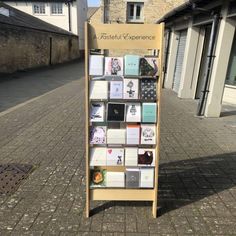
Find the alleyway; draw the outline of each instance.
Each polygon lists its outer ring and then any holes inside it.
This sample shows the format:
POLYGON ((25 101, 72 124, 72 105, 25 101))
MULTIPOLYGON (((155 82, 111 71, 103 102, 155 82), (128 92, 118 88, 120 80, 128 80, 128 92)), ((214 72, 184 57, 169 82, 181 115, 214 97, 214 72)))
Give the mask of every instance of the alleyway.
MULTIPOLYGON (((210 235, 236 235, 236 116, 227 116, 217 119, 200 119, 194 117, 196 105, 194 101, 177 99, 174 93, 167 90, 163 91, 161 142, 161 157, 159 193, 159 216, 156 220, 152 218, 150 204, 145 202, 135 203, 114 202, 102 203, 96 208, 94 216, 89 219, 84 219, 85 197, 84 129, 84 98, 83 63, 74 63, 56 68, 48 76, 48 80, 45 80, 44 74, 41 70, 29 73, 28 83, 18 80, 12 80, 7 87, 8 94, 12 97, 12 104, 7 104, 7 99, 1 105, 3 111, 0 115, 0 163, 28 163, 33 164, 37 167, 16 193, 9 197, 0 197, 0 235, 118 235, 210 235), (35 77, 38 82, 36 87, 30 85, 35 77), (15 93, 18 87, 19 99, 11 95, 15 93), (23 96, 21 91, 28 91, 27 95, 23 96), (25 101, 25 104, 11 107, 25 101), (33 98, 30 103, 26 101, 33 98), (40 78, 44 79, 42 84, 40 78)), ((0 98, 7 97, 0 88, 0 98)))

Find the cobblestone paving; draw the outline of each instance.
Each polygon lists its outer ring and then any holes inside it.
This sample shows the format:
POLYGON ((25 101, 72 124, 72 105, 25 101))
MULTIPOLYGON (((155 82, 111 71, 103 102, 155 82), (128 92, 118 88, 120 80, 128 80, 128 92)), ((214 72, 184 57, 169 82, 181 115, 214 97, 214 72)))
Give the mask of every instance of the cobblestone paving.
MULTIPOLYGON (((106 236, 131 235, 137 236, 148 235, 236 235, 236 116, 225 116, 219 119, 201 119, 193 117, 196 107, 195 101, 177 99, 174 93, 167 90, 163 91, 161 142, 161 150, 158 219, 153 219, 151 213, 151 204, 144 202, 110 202, 94 204, 95 209, 92 217, 88 219, 84 218, 85 202, 85 187, 84 134, 84 87, 83 80, 78 78, 78 80, 70 82, 46 95, 4 115, 0 116, 0 157, 1 163, 13 162, 34 164, 36 169, 18 190, 15 194, 9 197, 0 197, 0 235, 102 235, 106 236)), ((75 78, 79 75, 75 73, 75 78)))

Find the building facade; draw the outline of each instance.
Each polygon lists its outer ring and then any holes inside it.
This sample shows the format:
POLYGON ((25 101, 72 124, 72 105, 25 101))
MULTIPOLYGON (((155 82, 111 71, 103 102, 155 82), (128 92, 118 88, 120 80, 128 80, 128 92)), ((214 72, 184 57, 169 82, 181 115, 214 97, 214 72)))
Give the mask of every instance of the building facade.
POLYGON ((236 2, 228 0, 208 1, 193 0, 181 6, 166 14, 159 22, 166 22, 166 62, 165 79, 164 84, 166 88, 173 89, 180 98, 187 98, 198 99, 198 109, 196 114, 208 117, 219 117, 222 109, 222 103, 232 104, 236 104, 236 36, 235 32, 236 22, 236 2))
POLYGON ((113 0, 101 0, 101 5, 99 11, 95 15, 91 17, 91 22, 114 23, 155 23, 156 19, 160 17, 173 8, 186 1, 184 0, 119 0, 121 1, 113 0))
POLYGON ((16 71, 62 63, 79 58, 80 58, 80 52, 78 42, 78 36, 62 29, 54 26, 16 9, 11 7, 8 5, 0 2, 0 55, 0 74, 12 73, 16 71))
POLYGON ((11 1, 5 0, 4 2, 9 5, 15 8, 49 23, 68 31, 79 36, 79 43, 80 49, 84 50, 84 23, 87 18, 87 0, 64 0, 32 1, 20 1, 22 0, 15 1, 11 1))

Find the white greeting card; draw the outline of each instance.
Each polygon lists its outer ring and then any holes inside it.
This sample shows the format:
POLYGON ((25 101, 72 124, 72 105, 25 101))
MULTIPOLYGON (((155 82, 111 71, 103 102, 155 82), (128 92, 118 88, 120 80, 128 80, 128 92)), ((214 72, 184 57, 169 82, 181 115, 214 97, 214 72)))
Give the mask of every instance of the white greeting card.
POLYGON ((106 186, 109 187, 118 187, 123 188, 125 185, 125 173, 123 172, 107 172, 106 177, 106 186))
POLYGON ((154 125, 150 125, 142 124, 141 127, 141 144, 154 144, 152 145, 156 144, 156 126, 154 125))
POLYGON ((106 133, 107 127, 105 126, 94 126, 90 128, 90 144, 106 144, 106 133))
POLYGON ((122 76, 123 74, 123 58, 121 57, 106 57, 105 60, 105 75, 117 75, 122 76))
POLYGON ((123 97, 123 81, 111 81, 110 84, 110 99, 122 99, 123 97))
POLYGON ((126 116, 126 121, 129 122, 141 122, 141 104, 139 103, 129 103, 125 106, 127 107, 126 116))
POLYGON ((126 129, 108 129, 107 132, 107 144, 125 144, 126 138, 126 129))
POLYGON ((96 99, 101 100, 107 100, 108 98, 108 81, 101 81, 95 80, 90 82, 90 99, 93 100, 93 99, 96 100, 96 99))
POLYGON ((137 79, 124 79, 124 86, 123 88, 124 94, 123 98, 126 99, 138 99, 139 94, 138 90, 139 92, 139 80, 137 79))
POLYGON ((91 102, 90 109, 90 121, 93 122, 104 122, 105 105, 103 102, 93 102, 92 104, 91 102))
POLYGON ((103 74, 104 68, 104 56, 100 55, 90 55, 89 60, 89 75, 100 76, 104 75, 103 74))
POLYGON ((140 125, 127 125, 126 134, 127 140, 126 138, 126 143, 129 144, 139 144, 140 142, 140 125))
POLYGON ((90 166, 105 166, 106 164, 106 148, 103 148, 100 147, 96 148, 91 148, 90 157, 90 166))
POLYGON ((138 148, 125 148, 125 166, 137 166, 138 162, 138 148))
POLYGON ((140 187, 143 188, 153 188, 154 186, 154 168, 141 168, 140 171, 140 187))
POLYGON ((120 166, 124 165, 124 149, 118 148, 107 148, 107 166, 120 166))

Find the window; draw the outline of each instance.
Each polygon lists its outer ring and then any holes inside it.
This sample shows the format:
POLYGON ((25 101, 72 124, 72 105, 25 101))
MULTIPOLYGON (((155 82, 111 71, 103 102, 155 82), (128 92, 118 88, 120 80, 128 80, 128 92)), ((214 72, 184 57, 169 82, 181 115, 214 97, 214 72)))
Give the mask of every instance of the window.
POLYGON ((128 2, 127 5, 127 11, 128 15, 127 13, 128 18, 127 21, 130 22, 143 22, 143 9, 144 3, 142 3, 128 2))
POLYGON ((63 14, 63 4, 61 3, 52 3, 51 6, 51 14, 55 14, 58 15, 63 14))
POLYGON ((231 85, 236 86, 236 40, 235 42, 236 38, 236 32, 234 38, 234 39, 231 51, 231 54, 228 66, 228 70, 226 79, 226 83, 227 85, 231 85))
POLYGON ((33 4, 33 13, 36 14, 45 14, 46 13, 45 10, 45 4, 43 3, 39 3, 37 4, 33 4))

